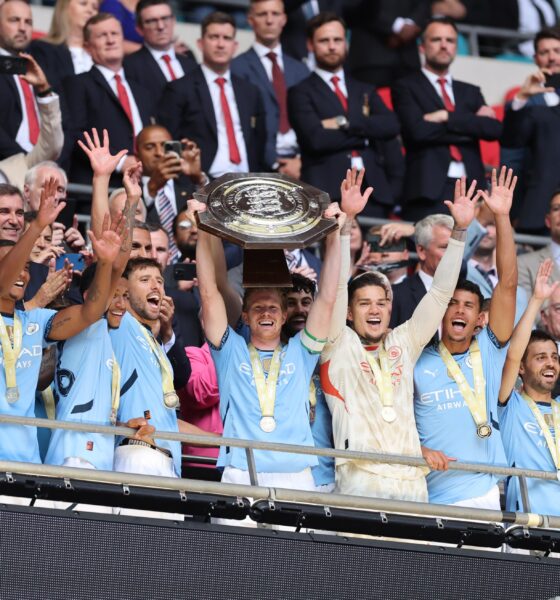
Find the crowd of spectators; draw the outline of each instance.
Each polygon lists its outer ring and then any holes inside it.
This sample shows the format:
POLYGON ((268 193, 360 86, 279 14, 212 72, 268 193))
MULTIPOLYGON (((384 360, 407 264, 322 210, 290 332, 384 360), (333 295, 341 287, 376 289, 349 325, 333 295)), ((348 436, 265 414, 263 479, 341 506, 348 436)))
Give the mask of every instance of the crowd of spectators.
MULTIPOLYGON (((555 471, 560 467, 560 406, 555 400, 560 372, 557 343, 560 339, 560 171, 553 163, 559 146, 560 30, 540 30, 533 41, 536 69, 506 106, 503 123, 475 85, 455 80, 450 72, 458 46, 457 20, 474 10, 467 2, 302 2, 251 0, 246 17, 255 37, 250 49, 238 55, 235 20, 224 12, 211 12, 203 19, 198 46, 202 63, 175 37, 175 14, 168 0, 105 1, 101 8, 91 0, 58 0, 48 37, 32 41, 32 9, 24 0, 6 0, 0 4, 0 268, 0 413, 28 417, 40 414, 81 423, 126 424, 138 432, 131 438, 57 430, 48 438, 29 427, 2 424, 1 459, 169 476, 193 475, 249 484, 247 458, 242 448, 185 446, 153 436, 159 430, 425 457, 426 468, 272 452, 254 452, 260 485, 500 509, 499 476, 449 470, 454 460, 555 471), (338 224, 318 247, 284 251, 293 286, 242 289, 243 251, 198 228, 196 191, 228 173, 278 173, 329 192, 332 203, 323 214, 338 224), (501 141, 505 166, 489 174, 481 154, 480 141, 501 141), (532 252, 515 245, 514 230, 551 235, 550 245, 532 252), (77 202, 70 201, 69 181, 92 189, 77 202), (379 227, 364 227, 363 217, 393 218, 379 227), (379 94, 374 85, 390 86, 390 95, 379 94), (75 211, 89 223, 86 232, 75 211)), ((533 480, 528 488, 532 512, 559 514, 560 483, 533 480)), ((517 481, 509 482, 505 498, 509 510, 526 510, 517 481)), ((553 3, 534 0, 531 4, 550 26, 553 3)))

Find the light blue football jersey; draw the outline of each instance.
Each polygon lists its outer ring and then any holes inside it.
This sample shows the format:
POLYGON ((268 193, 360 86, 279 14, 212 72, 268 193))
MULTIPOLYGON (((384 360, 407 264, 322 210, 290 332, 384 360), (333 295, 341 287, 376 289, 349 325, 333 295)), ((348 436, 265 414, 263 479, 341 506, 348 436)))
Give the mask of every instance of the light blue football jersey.
MULTIPOLYGON (((60 420, 109 426, 112 400, 111 391, 113 360, 113 352, 106 319, 102 318, 71 338, 57 343, 57 359, 54 382, 55 386, 56 418, 60 420)), ((62 465, 68 457, 79 457, 89 462, 97 469, 112 470, 115 440, 114 436, 55 429, 52 434, 47 454, 45 460, 47 464, 62 465)))
MULTIPOLYGON (((416 364, 414 371, 414 397, 416 422, 421 444, 431 449, 440 451, 463 462, 505 465, 506 459, 502 443, 497 413, 497 404, 502 372, 508 345, 501 347, 490 329, 484 328, 477 337, 480 349, 486 386, 487 415, 493 431, 491 437, 481 438, 477 436, 475 422, 454 380, 448 373, 436 345, 431 345, 424 350, 416 364)), ((427 477, 429 497, 430 502, 448 504, 485 495, 499 478, 490 474, 450 471, 431 471, 427 477)), ((473 374, 469 352, 453 355, 469 384, 474 390, 473 374)))
MULTIPOLYGON (((123 317, 119 328, 109 330, 114 353, 121 370, 121 395, 118 416, 118 420, 124 423, 133 418, 143 417, 145 412, 149 409, 151 417, 149 422, 158 430, 165 431, 178 432, 178 426, 177 417, 175 408, 167 408, 163 401, 162 378, 158 359, 145 338, 141 328, 146 326, 135 319, 128 311, 123 317)), ((179 477, 181 473, 181 443, 155 438, 158 446, 167 449, 172 453, 175 471, 179 477)))
MULTIPOLYGON (((48 335, 56 311, 45 309, 36 309, 26 312, 15 309, 22 325, 22 348, 16 363, 16 381, 19 391, 19 399, 13 403, 9 403, 6 399, 6 383, 2 357, 0 361, 0 411, 4 414, 15 416, 35 417, 35 396, 42 357, 43 349, 49 346, 48 335)), ((0 424, 0 457, 4 460, 24 461, 37 463, 41 462, 36 427, 5 424, 0 424)), ((1 314, 7 327, 13 326, 13 315, 1 314)))
MULTIPOLYGON (((309 352, 302 344, 300 333, 291 338, 281 351, 281 365, 276 390, 276 398, 274 412, 276 427, 274 431, 267 433, 260 428, 259 423, 262 415, 254 381, 249 351, 246 341, 229 326, 220 349, 209 345, 216 368, 220 393, 220 410, 224 426, 224 437, 314 446, 314 441, 309 421, 309 384, 320 355, 309 352)), ((254 454, 258 472, 297 472, 318 465, 316 456, 256 450, 254 454)), ((244 449, 221 446, 218 461, 218 467, 231 466, 244 470, 248 469, 244 449)), ((258 351, 262 362, 272 357, 273 351, 258 351)), ((266 362, 262 365, 266 370, 266 362)))
MULTIPOLYGON (((556 471, 556 467, 541 429, 527 403, 519 392, 513 391, 507 404, 499 409, 499 416, 501 432, 508 463, 513 467, 549 471, 556 471)), ((526 478, 531 512, 535 513, 560 516, 560 482, 526 478)), ((514 477, 507 480, 506 497, 506 509, 512 511, 528 511, 523 505, 518 478, 514 477)), ((547 403, 535 403, 543 415, 551 415, 551 405, 547 403)), ((553 424, 550 428, 553 439, 555 435, 553 424)))
MULTIPOLYGON (((320 383, 319 373, 317 371, 313 376, 316 392, 315 418, 311 425, 311 429, 316 448, 334 448, 332 429, 332 417, 330 412, 323 392, 320 383)), ((335 458, 320 456, 318 459, 319 464, 312 468, 312 474, 316 485, 319 486, 330 484, 335 482, 335 458)))

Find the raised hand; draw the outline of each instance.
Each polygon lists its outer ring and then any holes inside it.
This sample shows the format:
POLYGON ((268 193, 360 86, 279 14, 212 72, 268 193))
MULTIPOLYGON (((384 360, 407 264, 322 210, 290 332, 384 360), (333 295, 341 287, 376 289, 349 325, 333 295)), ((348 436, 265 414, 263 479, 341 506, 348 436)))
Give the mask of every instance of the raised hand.
POLYGON ((35 220, 41 231, 46 227, 54 222, 66 205, 66 202, 58 202, 57 197, 57 188, 58 184, 56 178, 49 178, 45 183, 40 196, 40 206, 35 220))
POLYGON ((119 253, 125 233, 125 228, 126 220, 122 214, 109 225, 109 215, 106 213, 103 223, 101 236, 97 239, 93 232, 89 230, 88 234, 91 240, 93 250, 99 261, 105 261, 111 263, 115 261, 119 253))
POLYGON ((160 325, 159 332, 159 336, 165 344, 172 338, 173 332, 172 326, 175 309, 173 299, 169 296, 163 296, 161 304, 159 321, 160 325))
POLYGON ((380 233, 380 240, 379 245, 382 247, 386 245, 391 245, 397 242, 404 237, 412 237, 414 234, 414 225, 409 223, 397 222, 390 222, 392 223, 387 223, 381 226, 380 233))
POLYGON ((341 209, 346 215, 349 222, 358 215, 365 207, 369 198, 373 191, 373 187, 368 187, 362 195, 361 188, 365 173, 365 169, 358 171, 355 167, 347 170, 346 178, 341 182, 341 209))
POLYGON ((103 143, 101 143, 97 130, 93 127, 91 135, 85 130, 84 135, 85 143, 78 139, 78 144, 89 158, 91 167, 95 175, 102 176, 110 176, 115 170, 121 158, 127 154, 128 150, 122 150, 115 155, 111 155, 109 144, 109 137, 106 129, 103 130, 103 143))
POLYGON ((470 224, 474 218, 476 205, 480 192, 475 193, 477 183, 475 179, 467 191, 466 186, 466 177, 456 180, 454 198, 453 203, 447 200, 443 202, 448 208, 457 228, 466 229, 470 224))
POLYGON ((540 265, 537 274, 533 291, 533 297, 538 300, 542 301, 547 300, 550 298, 560 283, 559 281, 551 283, 549 281, 553 271, 553 260, 549 258, 543 261, 540 265))
POLYGON ((25 80, 39 93, 44 92, 50 88, 48 81, 44 72, 35 59, 29 54, 20 52, 19 57, 24 58, 28 61, 26 73, 21 77, 25 80))
POLYGON ((545 87, 547 73, 548 74, 552 73, 546 69, 543 69, 530 74, 526 79, 516 96, 520 100, 526 100, 532 96, 555 91, 554 87, 545 87))
POLYGON ((123 185, 129 198, 138 198, 142 196, 141 180, 142 174, 142 163, 138 161, 133 165, 129 167, 124 171, 123 178, 123 185))
POLYGON ((485 203, 494 215, 509 215, 513 199, 513 195, 517 181, 517 176, 513 176, 513 170, 503 166, 500 171, 499 179, 497 176, 496 169, 492 169, 491 188, 490 196, 486 191, 480 190, 479 195, 483 198, 485 203))
POLYGON ((183 148, 181 159, 181 169, 184 174, 196 181, 200 180, 202 174, 201 159, 201 150, 195 142, 184 137, 181 141, 183 148))

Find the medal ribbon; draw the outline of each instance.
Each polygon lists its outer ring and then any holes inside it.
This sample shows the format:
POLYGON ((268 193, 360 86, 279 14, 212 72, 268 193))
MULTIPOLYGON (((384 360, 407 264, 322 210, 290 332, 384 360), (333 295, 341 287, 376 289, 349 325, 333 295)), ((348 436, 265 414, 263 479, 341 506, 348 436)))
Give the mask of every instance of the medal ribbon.
POLYGON ((13 345, 7 330, 4 320, 0 314, 0 340, 2 349, 6 382, 6 388, 16 388, 16 362, 21 351, 23 334, 21 321, 15 312, 14 314, 13 333, 13 345))
POLYGON ((376 381, 380 394, 383 407, 393 407, 393 389, 391 381, 391 376, 387 354, 382 343, 379 348, 379 353, 380 365, 373 355, 366 351, 366 357, 376 381))
POLYGON ((553 419, 554 430, 555 432, 554 439, 546 422, 542 413, 533 399, 523 392, 522 395, 532 412, 544 436, 550 453, 557 469, 559 469, 560 461, 560 403, 554 400, 551 400, 551 404, 553 419))
POLYGON ((475 338, 472 342, 469 348, 469 352, 471 360, 474 383, 474 391, 472 390, 458 364, 442 342, 439 343, 438 350, 441 357, 449 373, 457 385, 477 426, 488 424, 485 388, 485 380, 483 372, 482 361, 478 342, 475 338))
POLYGON ((276 388, 281 364, 280 357, 281 347, 279 346, 274 350, 268 373, 268 377, 265 376, 261 360, 257 351, 253 344, 249 344, 248 346, 256 389, 262 416, 265 417, 273 417, 276 394, 276 388))
POLYGON ((164 351, 155 339, 152 333, 148 331, 146 327, 140 324, 140 328, 151 349, 158 361, 162 378, 162 397, 169 393, 175 394, 173 380, 173 372, 166 358, 164 351))
POLYGON ((112 372, 111 389, 112 407, 110 417, 110 421, 112 425, 116 425, 117 421, 118 410, 120 403, 120 387, 121 373, 120 368, 116 359, 115 355, 113 353, 112 364, 112 372))

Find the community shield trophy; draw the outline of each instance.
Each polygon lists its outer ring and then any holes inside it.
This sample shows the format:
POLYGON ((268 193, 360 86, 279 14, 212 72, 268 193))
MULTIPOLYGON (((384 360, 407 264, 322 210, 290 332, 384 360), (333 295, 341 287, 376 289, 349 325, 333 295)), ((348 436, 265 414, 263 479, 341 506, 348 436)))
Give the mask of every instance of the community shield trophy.
POLYGON ((224 174, 195 193, 194 197, 207 205, 207 210, 196 214, 200 229, 244 247, 243 282, 244 287, 291 286, 291 280, 283 250, 291 250, 305 247, 320 240, 337 227, 334 219, 327 219, 321 216, 331 201, 327 193, 286 175, 273 173, 224 174))

